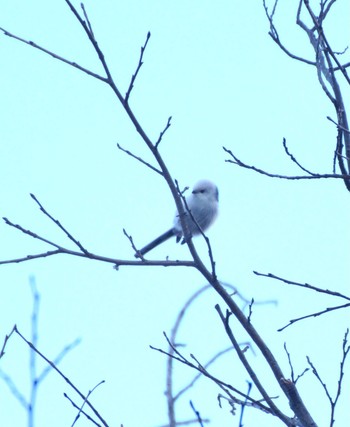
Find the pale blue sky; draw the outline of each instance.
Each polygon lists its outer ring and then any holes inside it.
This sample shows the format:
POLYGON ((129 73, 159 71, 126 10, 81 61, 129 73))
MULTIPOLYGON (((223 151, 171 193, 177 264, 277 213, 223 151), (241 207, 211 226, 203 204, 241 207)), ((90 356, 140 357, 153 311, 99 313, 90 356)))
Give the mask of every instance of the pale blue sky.
MULTIPOLYGON (((335 300, 254 276, 253 269, 347 293, 349 280, 348 245, 350 235, 344 213, 349 211, 348 195, 341 181, 285 181, 270 179, 226 163, 222 146, 229 148, 242 160, 276 173, 295 174, 300 172, 283 153, 282 138, 286 138, 290 149, 306 168, 316 172, 331 172, 336 131, 326 117, 336 115, 318 84, 315 69, 287 58, 268 37, 268 25, 261 2, 219 1, 116 1, 85 2, 97 38, 121 91, 125 93, 148 30, 152 34, 130 103, 149 136, 155 141, 170 115, 174 120, 161 145, 161 152, 173 176, 183 185, 192 185, 201 177, 215 180, 220 190, 220 216, 209 232, 219 278, 236 286, 248 299, 277 300, 279 304, 256 307, 252 316, 257 328, 271 346, 288 377, 289 370, 282 343, 287 342, 297 373, 306 367, 305 356, 309 354, 334 393, 343 335, 349 323, 346 311, 302 322, 279 334, 275 331, 291 319, 339 303, 335 300)), ((125 227, 140 247, 170 227, 175 207, 164 181, 157 175, 117 149, 117 143, 152 162, 152 158, 108 86, 17 41, 1 36, 0 101, 1 214, 41 235, 72 248, 70 243, 39 210, 28 194, 33 192, 54 217, 58 218, 91 252, 118 258, 133 259, 133 252, 122 231, 125 227)), ((34 275, 42 297, 39 347, 51 360, 65 345, 80 336, 83 342, 59 366, 84 393, 103 379, 107 382, 94 393, 92 400, 111 426, 156 426, 166 423, 165 380, 165 357, 149 349, 149 345, 167 348, 162 333, 170 330, 181 306, 205 281, 190 269, 126 268, 114 271, 110 265, 62 256, 1 267, 0 341, 15 323, 28 336, 31 305, 29 275, 34 275)), ((0 6, 0 26, 102 74, 97 57, 64 1, 1 1, 0 6)), ((210 291, 197 302, 184 322, 179 339, 186 344, 185 352, 195 354, 203 362, 229 344, 213 306, 220 300, 210 291)), ((63 391, 75 397, 63 381, 52 373, 39 390, 36 426, 70 426, 76 413, 62 395, 63 391)), ((202 415, 212 420, 212 426, 238 425, 238 418, 232 419, 228 407, 218 408, 216 397, 219 390, 204 379, 182 399, 178 414, 180 420, 193 417, 188 402, 191 398, 202 415)), ((313 55, 305 35, 294 25, 297 2, 282 2, 276 17, 282 38, 296 54, 313 55)), ((47 246, 1 224, 0 259, 6 259, 48 250, 47 246)), ((24 391, 28 392, 27 347, 17 339, 12 339, 2 365, 24 391)), ((327 401, 315 378, 310 373, 300 382, 300 391, 319 426, 327 425, 327 401)), ((349 5, 339 1, 330 20, 329 37, 336 50, 342 51, 349 42, 349 5)), ((0 424, 4 426, 25 426, 25 413, 0 381, 0 424)), ((232 353, 214 367, 219 376, 245 390, 247 376, 232 353)), ((150 254, 150 258, 188 258, 187 248, 171 241, 150 254)), ((246 412, 245 426, 268 425, 273 427, 281 424, 252 410, 246 412)), ((346 389, 339 405, 339 427, 349 418, 347 398, 350 389, 346 389)), ((176 365, 175 382, 181 388, 195 373, 176 365)), ((266 367, 259 357, 249 356, 257 371, 265 375, 266 367)), ((194 241, 199 252, 206 258, 206 244, 198 238, 194 241)), ((247 341, 246 335, 236 326, 240 341, 247 341)), ((80 426, 91 425, 81 418, 80 426)), ((269 388, 270 376, 263 377, 269 388)))

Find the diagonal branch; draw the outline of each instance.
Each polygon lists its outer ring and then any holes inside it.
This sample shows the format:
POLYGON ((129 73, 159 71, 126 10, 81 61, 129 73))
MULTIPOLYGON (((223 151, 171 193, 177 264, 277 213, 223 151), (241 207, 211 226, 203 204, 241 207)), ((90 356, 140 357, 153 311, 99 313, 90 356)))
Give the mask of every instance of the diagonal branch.
POLYGON ((102 423, 105 427, 109 427, 107 423, 92 404, 89 402, 88 397, 81 393, 79 389, 75 386, 69 378, 60 371, 56 365, 51 361, 42 353, 29 341, 23 336, 15 325, 14 329, 16 333, 30 348, 32 350, 36 353, 58 373, 61 377, 79 396, 82 400, 86 402, 86 403, 96 416, 102 423))
POLYGON ((172 344, 164 332, 164 335, 169 345, 173 349, 173 354, 156 347, 150 346, 151 349, 159 352, 173 359, 178 361, 187 366, 198 371, 204 376, 210 379, 220 387, 229 397, 231 399, 235 400, 235 398, 231 392, 233 392, 255 404, 257 407, 267 413, 271 413, 270 408, 259 401, 254 399, 242 392, 237 389, 230 384, 226 383, 225 382, 210 374, 198 360, 191 353, 191 358, 196 361, 197 365, 191 362, 179 352, 179 350, 174 346, 172 344))
POLYGON ((350 303, 346 303, 348 304, 339 305, 339 306, 328 307, 325 309, 320 311, 293 319, 290 320, 288 324, 278 329, 278 333, 295 323, 312 317, 317 317, 324 314, 329 313, 333 311, 345 308, 350 307, 350 303))
POLYGON ((152 170, 161 175, 163 175, 163 174, 160 170, 153 166, 149 163, 142 159, 141 157, 137 156, 128 150, 123 148, 118 142, 117 145, 118 149, 119 149, 128 155, 137 160, 148 167, 152 170))
POLYGON ((30 195, 35 202, 39 205, 41 211, 52 221, 61 229, 72 242, 76 244, 81 251, 86 254, 90 253, 83 247, 79 241, 74 238, 60 222, 60 221, 52 217, 43 206, 39 201, 34 194, 31 193, 30 195))
MULTIPOLYGON (((81 413, 91 422, 98 427, 102 427, 100 426, 102 425, 97 422, 89 415, 83 410, 81 410, 81 413)), ((75 404, 75 402, 65 393, 63 393, 63 395, 72 405, 75 409, 80 410, 79 406, 75 404)))
POLYGON ((141 50, 138 64, 135 72, 132 76, 129 86, 124 99, 126 103, 128 103, 131 92, 134 86, 135 81, 142 65, 143 65, 143 56, 149 40, 151 36, 151 32, 147 32, 146 40, 144 44, 141 48, 141 50))
POLYGON ((0 377, 4 382, 7 386, 9 390, 12 394, 23 407, 24 409, 28 411, 30 407, 30 406, 27 400, 23 394, 21 393, 19 389, 14 382, 12 378, 0 369, 0 377))
POLYGON ((350 297, 336 291, 332 291, 328 289, 325 289, 311 285, 307 283, 302 283, 289 280, 270 273, 264 274, 266 273, 260 273, 256 271, 253 271, 254 274, 258 276, 270 278, 277 280, 290 285, 298 286, 318 292, 342 298, 346 300, 350 301, 350 297))
POLYGON ((170 128, 171 124, 172 117, 170 116, 168 119, 167 123, 163 131, 161 131, 157 141, 155 144, 155 148, 159 148, 158 147, 161 142, 164 135, 169 128, 170 128))
POLYGON ((18 36, 11 33, 7 30, 1 27, 0 26, 0 30, 7 36, 15 39, 30 46, 43 52, 58 60, 67 64, 105 83, 108 82, 106 78, 84 67, 73 61, 67 59, 43 47, 32 41, 26 40, 18 36))
MULTIPOLYGON (((312 19, 316 29, 319 35, 319 37, 325 45, 329 54, 337 65, 338 68, 342 73, 348 84, 350 84, 350 79, 347 73, 345 68, 342 66, 332 48, 331 48, 329 43, 325 35, 322 25, 319 24, 319 20, 322 24, 322 21, 325 16, 321 17, 321 19, 317 19, 311 8, 309 1, 310 0, 303 0, 304 3, 308 11, 310 16, 312 19)), ((327 14, 329 10, 330 9, 328 9, 327 14)))
MULTIPOLYGON (((53 363, 57 366, 67 354, 80 344, 81 340, 79 337, 72 342, 64 347, 58 355, 54 358, 53 363)), ((50 373, 52 367, 48 366, 44 368, 40 375, 38 375, 37 380, 37 382, 40 382, 44 380, 46 376, 50 373)))
POLYGON ((313 373, 322 386, 331 406, 330 421, 330 427, 334 426, 335 422, 335 417, 334 419, 336 407, 339 398, 341 394, 343 381, 344 377, 344 366, 350 351, 350 346, 348 345, 348 341, 349 329, 347 329, 344 335, 342 346, 342 358, 340 364, 340 369, 339 373, 338 384, 336 393, 335 398, 332 398, 327 386, 322 379, 316 368, 307 355, 307 360, 309 365, 312 369, 313 373))
POLYGON ((272 400, 261 383, 256 374, 250 365, 248 361, 240 347, 229 325, 229 318, 231 314, 227 309, 226 316, 224 316, 218 303, 215 307, 217 311, 224 326, 226 332, 241 362, 245 368, 253 382, 266 402, 270 408, 272 413, 280 419, 287 425, 290 425, 290 421, 286 415, 282 413, 272 400))
MULTIPOLYGON (((15 224, 5 217, 3 217, 3 219, 7 225, 8 225, 17 229, 23 233, 28 235, 43 242, 55 247, 59 250, 58 251, 62 251, 63 250, 62 246, 59 245, 47 239, 42 237, 35 233, 29 230, 25 229, 20 225, 19 224, 15 224)), ((51 254, 57 253, 58 252, 54 250, 51 254)), ((0 263, 8 263, 6 262, 0 261, 2 262, 0 263)))
POLYGON ((75 427, 74 426, 80 417, 80 413, 84 413, 83 408, 87 402, 88 400, 88 399, 95 390, 98 387, 106 381, 102 380, 90 390, 89 391, 80 407, 76 416, 73 422, 71 427, 75 427))
POLYGON ((260 174, 274 178, 284 179, 289 180, 297 180, 320 179, 345 179, 350 180, 350 175, 346 174, 317 174, 302 176, 290 176, 278 174, 271 173, 264 170, 256 167, 252 165, 249 165, 240 160, 236 155, 234 155, 232 151, 224 147, 223 146, 224 151, 228 153, 234 160, 226 159, 225 162, 235 164, 241 167, 252 170, 260 174))
POLYGON ((294 156, 295 155, 291 154, 287 146, 286 139, 287 138, 283 138, 283 146, 286 153, 297 166, 309 175, 314 175, 312 176, 318 175, 310 171, 301 165, 294 156))
POLYGON ((281 41, 276 27, 273 21, 274 15, 276 11, 278 0, 275 0, 275 3, 271 13, 270 13, 266 4, 266 0, 263 0, 263 5, 265 12, 266 15, 270 25, 270 30, 268 34, 272 39, 280 48, 280 49, 290 57, 296 60, 307 64, 310 65, 316 66, 316 62, 307 59, 294 54, 288 49, 286 47, 281 41))

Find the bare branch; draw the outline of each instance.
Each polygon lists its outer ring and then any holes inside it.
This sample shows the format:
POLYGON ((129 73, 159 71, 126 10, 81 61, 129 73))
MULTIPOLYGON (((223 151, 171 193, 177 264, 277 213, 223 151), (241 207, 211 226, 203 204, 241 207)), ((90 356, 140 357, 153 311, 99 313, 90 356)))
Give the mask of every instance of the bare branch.
POLYGON ((190 399, 190 405, 192 409, 196 416, 197 421, 201 427, 204 427, 204 424, 200 415, 199 411, 196 410, 192 401, 190 399))
POLYGON ((59 374, 70 387, 83 399, 96 416, 102 423, 106 427, 108 427, 108 424, 106 422, 92 404, 87 400, 87 396, 80 392, 78 388, 73 384, 71 380, 60 371, 56 365, 45 356, 29 341, 20 333, 16 326, 14 328, 16 333, 30 348, 30 349, 34 351, 59 374))
POLYGON ((8 225, 17 229, 25 234, 26 234, 32 237, 57 248, 60 252, 63 248, 61 246, 47 239, 42 237, 35 233, 29 230, 25 229, 21 226, 19 224, 15 224, 5 217, 3 217, 3 219, 7 225, 8 225))
POLYGON ((331 118, 332 117, 327 116, 327 119, 336 125, 338 129, 339 129, 347 133, 350 133, 350 130, 346 128, 345 128, 331 118))
MULTIPOLYGON (((61 351, 55 358, 52 362, 56 365, 58 365, 65 356, 76 347, 80 344, 81 340, 79 337, 72 342, 64 347, 61 351)), ((52 369, 51 366, 46 366, 48 367, 44 368, 40 375, 38 375, 37 380, 37 382, 41 382, 49 373, 52 369)))
POLYGON ((161 131, 157 141, 155 145, 156 150, 161 142, 164 135, 169 128, 170 128, 171 124, 172 117, 170 116, 168 119, 167 123, 163 131, 161 131))
MULTIPOLYGON (((176 400, 183 394, 192 387, 193 387, 196 382, 201 378, 203 374, 201 372, 195 376, 191 381, 176 394, 173 399, 174 401, 176 400)), ((203 365, 203 368, 207 370, 207 368, 211 365, 219 358, 223 355, 233 350, 233 347, 229 347, 215 354, 207 363, 203 365)), ((172 357, 168 358, 171 359, 171 358, 172 357)))
POLYGON ((30 405, 25 397, 20 391, 10 376, 0 369, 0 377, 4 382, 7 386, 9 390, 12 394, 22 406, 24 409, 28 411, 30 409, 30 405))
POLYGON ((26 40, 9 32, 9 31, 5 29, 0 27, 0 31, 1 31, 7 36, 15 39, 30 46, 43 52, 58 60, 67 64, 107 84, 107 79, 104 77, 80 65, 75 62, 58 55, 47 49, 39 45, 32 41, 26 40))
POLYGON ((5 354, 5 349, 9 340, 15 331, 15 327, 17 326, 14 326, 10 333, 7 336, 6 334, 4 340, 3 345, 0 352, 0 360, 5 354))
POLYGON ((325 309, 320 311, 293 319, 290 320, 288 324, 278 329, 278 333, 295 323, 312 317, 317 317, 324 314, 329 313, 333 311, 345 308, 350 307, 350 303, 332 307, 328 307, 325 309))
POLYGON ((269 35, 275 43, 279 46, 281 50, 287 54, 291 58, 296 60, 307 64, 310 65, 316 66, 316 63, 307 59, 294 54, 288 50, 285 46, 281 41, 276 27, 274 24, 273 20, 277 5, 278 1, 279 0, 275 0, 275 1, 272 12, 270 13, 266 4, 266 0, 263 0, 263 4, 265 11, 265 13, 267 17, 270 24, 270 28, 269 35))
POLYGON ((320 179, 350 179, 350 175, 346 174, 317 174, 302 176, 290 176, 278 174, 271 173, 251 165, 249 165, 238 159, 236 155, 234 155, 232 151, 224 147, 223 146, 224 151, 228 153, 234 160, 226 159, 225 162, 235 164, 241 167, 252 170, 260 174, 274 178, 277 178, 291 180, 297 180, 320 179))
POLYGON ((250 324, 251 320, 252 313, 252 309, 254 302, 254 298, 252 298, 250 303, 249 306, 249 312, 247 318, 247 319, 250 324))
POLYGON ((330 10, 333 5, 334 3, 335 5, 336 0, 330 0, 328 4, 326 6, 327 0, 323 1, 321 1, 321 7, 320 18, 322 22, 326 17, 330 10))
POLYGON ((172 354, 159 348, 154 347, 150 346, 151 349, 157 351, 178 361, 187 366, 200 372, 201 374, 210 379, 215 383, 228 395, 230 399, 235 399, 231 392, 231 391, 247 399, 258 407, 265 412, 271 413, 270 408, 259 401, 253 399, 229 384, 224 382, 210 374, 204 367, 203 365, 199 363, 197 359, 191 354, 191 358, 197 362, 197 364, 194 364, 181 354, 177 348, 173 346, 168 338, 164 332, 164 335, 169 345, 173 350, 172 354))
POLYGON ((84 16, 86 20, 87 26, 89 30, 92 37, 95 38, 94 35, 92 27, 88 16, 84 5, 82 2, 80 5, 83 12, 84 16))
MULTIPOLYGON (((241 412, 240 416, 239 427, 243 427, 243 422, 244 410, 245 408, 248 404, 247 399, 242 406, 241 404, 241 412)), ((249 396, 252 388, 252 383, 248 381, 247 380, 248 385, 247 396, 249 396)))
MULTIPOLYGON (((29 230, 25 229, 21 226, 13 223, 6 218, 3 218, 7 225, 11 226, 32 237, 57 248, 57 250, 45 252, 24 257, 0 261, 0 265, 5 264, 19 263, 45 257, 61 254, 65 254, 109 263, 114 264, 114 268, 117 269, 122 265, 139 266, 164 266, 166 267, 175 266, 197 267, 193 261, 182 261, 178 260, 174 261, 165 260, 159 261, 150 261, 144 259, 140 261, 133 261, 110 258, 94 254, 85 250, 81 252, 74 251, 63 247, 49 240, 44 238, 29 230)), ((82 247, 78 241, 72 237, 70 238, 77 243, 82 247)), ((61 225, 60 223, 60 228, 64 228, 61 225)), ((69 236, 71 236, 67 231, 69 236)))
POLYGON ((98 387, 104 383, 106 382, 103 380, 102 380, 90 390, 89 391, 80 407, 78 412, 73 422, 71 427, 75 427, 74 426, 80 417, 80 415, 83 411, 83 408, 87 402, 88 399, 94 391, 98 387))
POLYGON ((266 273, 260 273, 256 271, 253 271, 254 274, 258 276, 270 278, 277 280, 290 285, 298 286, 318 292, 342 298, 346 300, 350 301, 350 297, 338 292, 325 289, 314 286, 307 283, 301 283, 289 280, 275 275, 270 273, 264 274, 266 273))
POLYGON ((117 143, 117 147, 122 151, 134 158, 151 169, 159 174, 163 176, 163 173, 158 169, 153 166, 152 165, 141 158, 135 155, 128 150, 124 149, 119 143, 117 143))
POLYGON ((342 357, 340 365, 340 370, 339 374, 338 385, 335 400, 334 398, 333 412, 333 416, 334 414, 334 410, 339 398, 341 395, 342 387, 344 376, 344 367, 345 363, 350 351, 350 345, 348 345, 348 343, 349 329, 347 329, 344 335, 344 337, 342 347, 342 357))
POLYGON ((287 146, 286 139, 287 138, 283 138, 283 146, 285 150, 286 153, 297 166, 305 172, 310 175, 318 175, 316 174, 311 172, 300 164, 296 159, 290 152, 287 146))
POLYGON ((284 343, 284 349, 287 355, 288 361, 290 367, 291 373, 291 379, 294 384, 296 384, 299 379, 309 370, 309 368, 305 368, 303 372, 296 377, 295 378, 294 369, 292 363, 291 357, 289 352, 288 352, 286 343, 284 343))
MULTIPOLYGON (((339 69, 342 73, 348 84, 350 84, 350 79, 346 71, 346 70, 340 63, 329 44, 321 24, 319 22, 312 10, 308 0, 303 0, 304 3, 312 19, 316 29, 319 35, 319 37, 325 45, 329 54, 337 65, 339 69)), ((322 19, 320 21, 322 24, 322 19)))
POLYGON ((39 205, 41 211, 52 221, 61 229, 72 242, 76 244, 81 251, 86 254, 90 253, 82 246, 82 244, 76 239, 75 239, 59 221, 51 216, 46 210, 36 197, 35 195, 31 193, 30 195, 35 202, 39 205))
MULTIPOLYGON (((88 420, 94 424, 99 427, 102 427, 100 426, 102 425, 97 422, 84 411, 82 409, 81 412, 88 420)), ((65 393, 63 393, 64 397, 69 400, 73 407, 79 410, 80 410, 79 406, 75 404, 73 400, 65 393)))
POLYGON ((151 34, 152 33, 148 32, 146 38, 146 40, 144 44, 141 48, 141 50, 138 64, 135 72, 132 76, 129 86, 124 99, 127 104, 132 90, 134 86, 135 81, 138 74, 142 65, 143 65, 143 56, 149 40, 151 36, 151 34))
POLYGON ((308 356, 307 355, 307 360, 311 368, 313 373, 318 380, 322 386, 328 399, 330 403, 331 408, 330 419, 330 427, 334 426, 335 420, 334 416, 335 416, 336 405, 341 394, 341 390, 344 377, 344 366, 348 355, 350 351, 350 346, 348 345, 348 341, 349 329, 347 329, 344 335, 342 347, 342 357, 340 365, 338 384, 335 398, 333 398, 328 390, 327 385, 323 381, 320 375, 308 356))
POLYGON ((57 250, 44 252, 44 253, 35 254, 31 255, 26 255, 28 256, 13 259, 0 261, 0 265, 6 264, 19 263, 32 260, 35 259, 43 258, 63 253, 60 249, 57 250))
POLYGON ((55 251, 51 251, 43 253, 31 255, 27 255, 26 257, 0 261, 0 265, 3 264, 7 264, 18 263, 28 261, 35 259, 59 254, 64 254, 88 259, 113 264, 116 271, 121 266, 141 266, 145 267, 147 266, 152 267, 156 266, 173 267, 191 267, 196 268, 196 264, 192 261, 182 260, 173 260, 175 261, 167 260, 145 260, 141 261, 125 260, 115 258, 111 258, 91 253, 87 254, 71 250, 62 247, 55 251))
POLYGON ((271 399, 269 395, 264 388, 261 383, 256 374, 250 365, 233 334, 232 330, 229 325, 229 318, 231 313, 227 309, 226 316, 224 316, 218 303, 215 307, 225 328, 226 333, 228 336, 241 362, 255 385, 270 408, 272 413, 275 415, 288 425, 289 425, 290 421, 286 415, 281 412, 271 399))

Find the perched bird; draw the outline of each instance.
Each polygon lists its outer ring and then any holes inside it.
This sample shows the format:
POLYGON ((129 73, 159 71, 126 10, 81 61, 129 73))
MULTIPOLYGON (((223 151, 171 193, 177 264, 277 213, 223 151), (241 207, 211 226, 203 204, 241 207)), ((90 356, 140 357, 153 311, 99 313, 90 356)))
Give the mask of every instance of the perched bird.
MULTIPOLYGON (((185 205, 186 214, 185 219, 187 223, 191 236, 197 235, 206 230, 213 223, 217 216, 218 210, 218 190, 215 184, 208 180, 200 180, 193 188, 192 194, 186 199, 187 209, 185 205)), ((151 242, 135 254, 136 257, 142 256, 150 251, 173 236, 176 236, 176 242, 179 242, 183 238, 182 244, 187 243, 183 237, 183 231, 178 213, 174 219, 174 223, 173 227, 151 242)))

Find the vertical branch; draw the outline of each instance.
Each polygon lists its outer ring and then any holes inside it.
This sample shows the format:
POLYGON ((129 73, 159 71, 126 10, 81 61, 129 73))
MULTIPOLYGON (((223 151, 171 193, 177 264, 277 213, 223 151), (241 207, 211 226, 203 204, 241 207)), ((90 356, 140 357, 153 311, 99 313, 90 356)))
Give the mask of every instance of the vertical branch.
MULTIPOLYGON (((335 74, 335 70, 340 70, 346 81, 350 84, 350 80, 345 68, 340 63, 337 58, 336 54, 331 47, 324 32, 323 23, 330 9, 334 2, 330 2, 326 9, 321 1, 321 9, 318 18, 313 11, 308 0, 301 0, 299 6, 297 16, 297 24, 305 31, 316 54, 316 64, 318 79, 322 88, 334 106, 337 115, 338 131, 335 154, 341 173, 345 175, 349 173, 350 169, 350 136, 348 132, 344 131, 349 129, 347 115, 339 83, 335 74), (308 13, 312 20, 314 26, 310 29, 300 18, 302 2, 305 6, 308 13), (333 92, 332 95, 323 78, 328 82, 329 86, 333 92), (342 153, 345 145, 345 161, 342 153), (334 62, 337 66, 332 66, 334 62)), ((346 186, 350 192, 350 183, 349 179, 343 179, 346 186)))
POLYGON ((174 396, 173 387, 173 364, 174 360, 173 356, 175 352, 176 342, 176 338, 178 330, 188 308, 194 300, 198 298, 200 294, 207 290, 211 288, 211 286, 207 285, 198 290, 196 293, 194 293, 184 305, 178 315, 174 325, 171 331, 170 340, 171 345, 169 345, 169 355, 167 361, 166 389, 167 404, 168 408, 169 427, 176 427, 175 407, 175 403, 178 396, 174 396))
MULTIPOLYGON (((29 349, 30 353, 29 366, 31 387, 28 408, 28 427, 34 427, 34 412, 36 399, 37 395, 38 385, 36 363, 36 352, 31 348, 29 349)), ((30 278, 30 285, 32 293, 33 301, 33 305, 31 319, 31 341, 35 347, 37 347, 38 339, 38 320, 40 301, 40 296, 37 289, 35 279, 32 275, 30 278)))
MULTIPOLYGON (((245 407, 247 406, 247 397, 244 402, 245 403, 241 405, 241 410, 239 423, 239 427, 243 427, 243 419, 245 407)), ((248 381, 247 380, 248 385, 247 396, 250 396, 250 394, 252 387, 252 383, 248 381)))
POLYGON ((248 361, 240 347, 229 325, 229 318, 232 313, 227 310, 226 313, 226 317, 222 312, 220 307, 218 303, 215 307, 217 311, 224 326, 226 332, 242 364, 246 370, 255 385, 261 394, 263 398, 267 404, 271 409, 272 413, 283 421, 289 426, 290 422, 284 414, 279 410, 270 397, 265 389, 262 385, 256 374, 250 365, 248 361))

